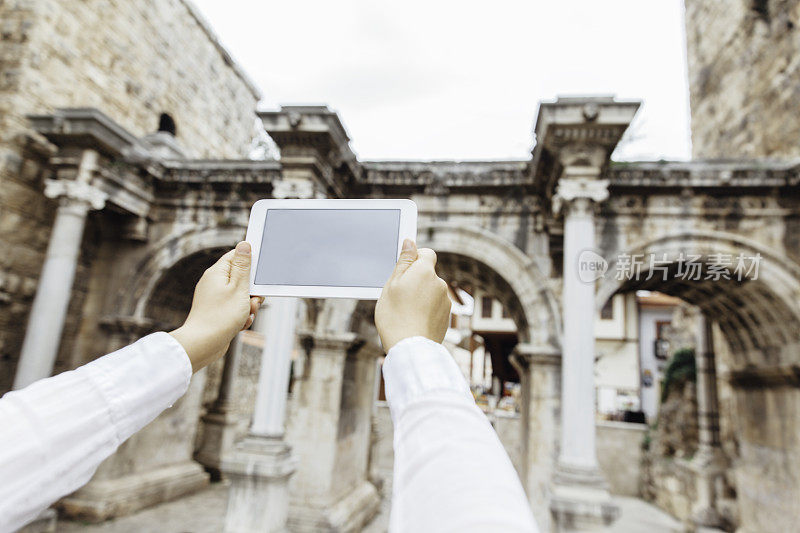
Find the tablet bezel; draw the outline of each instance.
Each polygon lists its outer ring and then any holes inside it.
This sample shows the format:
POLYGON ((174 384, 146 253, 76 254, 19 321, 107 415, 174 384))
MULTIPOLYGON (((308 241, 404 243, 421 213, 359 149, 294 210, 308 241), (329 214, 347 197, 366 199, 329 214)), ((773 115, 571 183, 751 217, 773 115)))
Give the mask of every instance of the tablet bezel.
POLYGON ((250 294, 256 296, 290 296, 308 298, 334 298, 379 299, 383 287, 347 287, 288 285, 267 285, 255 283, 256 266, 260 257, 260 248, 268 209, 321 209, 400 210, 400 216, 398 236, 397 259, 401 250, 404 239, 416 240, 417 218, 417 206, 412 200, 406 199, 264 199, 256 202, 251 209, 246 238, 252 249, 252 264, 250 274, 250 294))

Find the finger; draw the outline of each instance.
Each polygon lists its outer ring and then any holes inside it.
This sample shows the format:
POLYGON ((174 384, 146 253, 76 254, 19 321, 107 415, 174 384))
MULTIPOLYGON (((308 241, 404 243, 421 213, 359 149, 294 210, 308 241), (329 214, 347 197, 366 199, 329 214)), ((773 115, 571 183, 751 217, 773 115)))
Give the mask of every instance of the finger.
POLYGON ((423 248, 418 251, 420 265, 427 266, 434 270, 437 262, 437 256, 435 252, 431 249, 427 248, 423 248))
POLYGON ((255 297, 250 299, 250 313, 254 315, 257 314, 261 304, 259 300, 259 297, 255 297))
POLYGON ((411 239, 405 239, 403 243, 402 249, 391 278, 395 278, 403 274, 417 258, 418 256, 416 245, 411 239))
POLYGON ((250 314, 245 324, 242 329, 242 331, 243 331, 249 328, 253 323, 255 318, 255 314, 250 314))
POLYGON ((251 247, 249 242, 243 241, 237 244, 234 250, 234 254, 231 260, 230 281, 238 286, 244 286, 249 284, 249 279, 251 259, 251 247))

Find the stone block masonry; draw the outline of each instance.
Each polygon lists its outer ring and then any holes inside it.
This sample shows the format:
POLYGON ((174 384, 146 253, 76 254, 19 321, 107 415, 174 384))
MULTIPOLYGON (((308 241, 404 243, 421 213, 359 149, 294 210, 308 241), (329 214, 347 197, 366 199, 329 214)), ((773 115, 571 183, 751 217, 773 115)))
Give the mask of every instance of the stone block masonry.
POLYGON ((693 156, 697 158, 784 158, 800 156, 800 124, 795 117, 800 104, 800 0, 748 0, 726 1, 685 0, 690 94, 691 99, 693 156))
MULTIPOLYGON (((36 138, 25 115, 45 113, 61 107, 96 107, 139 138, 157 130, 161 113, 168 113, 177 126, 177 140, 190 158, 243 158, 253 134, 254 110, 260 94, 217 41, 211 29, 189 2, 182 0, 92 0, 77 2, 50 0, 21 0, 0 3, 0 247, 4 252, 0 258, 0 394, 10 388, 26 322, 51 229, 56 202, 43 197, 43 180, 48 177, 47 162, 51 155, 45 142, 36 138)), ((69 311, 75 322, 66 324, 57 371, 70 367, 69 352, 78 329, 86 289, 81 268, 88 268, 90 258, 82 258, 69 311)), ((84 250, 92 249, 91 234, 88 230, 84 250)))

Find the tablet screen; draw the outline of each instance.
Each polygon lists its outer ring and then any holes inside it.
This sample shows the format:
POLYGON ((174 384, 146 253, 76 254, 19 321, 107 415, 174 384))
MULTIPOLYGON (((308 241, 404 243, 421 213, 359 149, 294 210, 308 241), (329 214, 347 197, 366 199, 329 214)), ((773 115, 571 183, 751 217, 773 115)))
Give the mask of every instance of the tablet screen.
POLYGON ((268 209, 255 276, 255 283, 261 285, 289 285, 380 288, 384 286, 396 263, 400 218, 400 209, 268 209))

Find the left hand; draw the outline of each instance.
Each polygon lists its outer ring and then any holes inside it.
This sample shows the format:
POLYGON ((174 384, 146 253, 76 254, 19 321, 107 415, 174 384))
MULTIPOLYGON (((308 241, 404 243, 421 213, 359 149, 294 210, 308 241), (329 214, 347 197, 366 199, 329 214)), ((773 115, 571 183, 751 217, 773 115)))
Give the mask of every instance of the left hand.
POLYGON ((237 244, 236 248, 223 255, 217 262, 206 270, 196 286, 190 311, 184 324, 176 330, 170 333, 185 349, 191 361, 194 373, 224 355, 231 341, 238 332, 251 326, 258 310, 263 303, 263 297, 249 295, 249 278, 251 262, 251 246, 244 241, 237 244))

